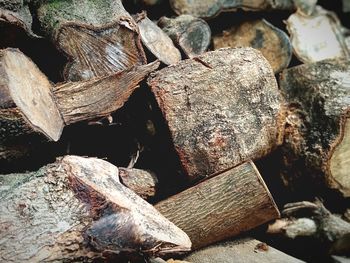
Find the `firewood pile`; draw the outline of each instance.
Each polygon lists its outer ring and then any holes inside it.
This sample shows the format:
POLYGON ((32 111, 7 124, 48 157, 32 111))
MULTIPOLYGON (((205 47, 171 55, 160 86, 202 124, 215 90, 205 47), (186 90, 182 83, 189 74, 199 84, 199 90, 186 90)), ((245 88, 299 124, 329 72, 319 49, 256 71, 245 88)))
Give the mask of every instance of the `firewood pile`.
POLYGON ((0 0, 0 262, 146 262, 150 263, 269 262, 350 262, 350 1, 284 0, 124 0, 0 0))

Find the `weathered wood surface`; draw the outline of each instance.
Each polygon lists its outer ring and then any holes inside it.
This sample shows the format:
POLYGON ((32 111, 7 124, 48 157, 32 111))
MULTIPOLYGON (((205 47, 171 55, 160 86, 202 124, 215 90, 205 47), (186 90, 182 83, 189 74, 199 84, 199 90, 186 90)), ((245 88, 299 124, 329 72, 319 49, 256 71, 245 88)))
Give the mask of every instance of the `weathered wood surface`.
POLYGON ((257 249, 262 243, 256 239, 248 238, 241 238, 237 240, 222 242, 194 252, 185 258, 185 260, 194 263, 211 263, 215 262, 226 263, 233 263, 231 262, 240 263, 286 263, 300 263, 305 262, 288 255, 272 247, 265 245, 265 250, 261 249, 257 249))
POLYGON ((265 11, 273 9, 282 10, 293 10, 294 6, 293 1, 289 0, 276 0, 278 1, 268 0, 255 1, 247 0, 170 0, 170 3, 173 9, 178 15, 183 14, 189 14, 198 17, 207 18, 211 18, 217 16, 220 12, 227 11, 235 11, 236 9, 240 9, 252 11, 265 11))
POLYGON ((46 166, 35 172, 23 174, 0 175, 0 223, 1 227, 0 244, 0 259, 4 262, 68 262, 75 261, 90 262, 94 260, 107 260, 111 256, 121 252, 130 253, 139 253, 147 255, 159 255, 190 250, 191 243, 187 235, 173 224, 167 220, 149 204, 119 182, 118 175, 118 168, 108 162, 93 158, 86 158, 75 156, 65 156, 54 163, 46 166))
POLYGON ((157 210, 187 233, 191 240, 194 249, 206 246, 213 243, 239 234, 271 220, 279 217, 279 212, 267 188, 255 166, 252 162, 247 162, 223 173, 200 183, 155 205, 157 210))
POLYGON ((251 48, 227 48, 206 53, 191 60, 185 60, 156 72, 148 81, 150 87, 155 95, 170 130, 175 148, 185 171, 191 179, 198 179, 218 173, 233 167, 249 159, 257 159, 269 153, 276 145, 280 144, 282 137, 283 118, 282 99, 271 67, 261 53, 251 48))
POLYGON ((157 177, 152 173, 148 171, 143 170, 134 168, 121 168, 120 166, 119 171, 119 175, 121 183, 132 190, 144 199, 147 199, 151 197, 154 197, 156 193, 158 181, 157 177))
POLYGON ((38 11, 38 18, 44 31, 48 34, 60 50, 68 57, 69 61, 65 69, 64 75, 66 79, 71 81, 84 80, 107 75, 123 70, 127 69, 136 64, 146 64, 146 58, 141 43, 137 26, 130 15, 126 12, 120 0, 97 1, 91 0, 78 0, 66 1, 49 1, 41 5, 38 11))
POLYGON ((190 15, 181 15, 174 18, 161 17, 158 22, 158 24, 167 35, 180 47, 187 57, 192 58, 205 52, 208 48, 210 44, 211 40, 211 31, 209 25, 202 19, 194 17, 190 15))
POLYGON ((94 78, 90 80, 75 82, 70 82, 54 87, 53 92, 57 105, 66 125, 76 122, 101 117, 105 117, 123 106, 140 82, 150 73, 156 70, 159 66, 159 62, 154 62, 146 65, 136 65, 128 69, 104 77, 94 78))
POLYGON ((346 197, 350 197, 350 178, 349 174, 350 166, 350 61, 346 60, 326 60, 310 64, 301 65, 284 71, 280 78, 280 87, 288 103, 288 109, 283 150, 285 170, 282 174, 285 182, 302 181, 304 177, 313 178, 315 185, 325 184, 340 191, 346 197), (298 170, 292 167, 298 163, 298 170))
POLYGON ((270 63, 275 73, 277 73, 288 67, 292 54, 292 46, 286 33, 275 27, 264 19, 256 20, 248 21, 224 31, 221 35, 217 35, 213 37, 214 50, 215 49, 226 47, 251 47, 259 50, 270 63))
POLYGON ((137 15, 135 19, 138 25, 142 42, 152 54, 162 62, 167 65, 174 64, 181 60, 181 55, 179 50, 175 47, 173 42, 169 36, 163 32, 161 28, 160 28, 152 21, 147 17, 146 13, 142 13, 137 15))
POLYGON ((301 62, 308 63, 334 58, 342 58, 350 56, 350 51, 347 46, 342 31, 342 27, 338 18, 335 13, 325 10, 317 5, 315 11, 309 16, 306 15, 300 12, 296 12, 289 17, 286 22, 287 29, 290 35, 293 51, 301 62))
POLYGON ((42 135, 53 141, 57 141, 60 137, 63 127, 63 121, 57 107, 51 92, 51 85, 46 77, 29 58, 17 49, 8 48, 0 51, 0 143, 18 136, 30 133, 37 133, 42 135))

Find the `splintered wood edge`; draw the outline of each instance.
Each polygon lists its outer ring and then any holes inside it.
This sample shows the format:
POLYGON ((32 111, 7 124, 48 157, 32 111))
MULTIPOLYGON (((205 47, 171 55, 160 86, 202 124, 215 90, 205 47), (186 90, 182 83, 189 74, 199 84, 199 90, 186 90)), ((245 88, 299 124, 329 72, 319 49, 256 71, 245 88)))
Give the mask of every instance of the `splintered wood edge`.
POLYGON ((46 77, 31 60, 17 49, 10 48, 3 51, 3 60, 7 67, 4 67, 8 78, 8 88, 11 94, 11 96, 16 105, 21 111, 22 115, 34 130, 44 134, 53 141, 58 141, 61 135, 64 125, 64 123, 53 97, 51 89, 52 87, 50 83, 46 77))

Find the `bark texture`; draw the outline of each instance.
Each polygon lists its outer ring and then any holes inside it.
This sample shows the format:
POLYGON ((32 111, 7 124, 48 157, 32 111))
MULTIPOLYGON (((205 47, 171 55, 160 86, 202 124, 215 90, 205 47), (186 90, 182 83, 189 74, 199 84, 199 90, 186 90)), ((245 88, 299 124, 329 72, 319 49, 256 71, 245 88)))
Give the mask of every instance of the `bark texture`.
POLYGON ((282 98, 279 92, 271 67, 261 53, 251 48, 244 48, 238 49, 228 48, 206 53, 191 60, 185 60, 177 64, 163 69, 155 73, 148 81, 162 111, 170 130, 175 148, 185 171, 192 180, 216 174, 233 167, 249 159, 256 159, 263 156, 281 142, 283 119, 282 98))
POLYGON ((255 166, 252 162, 247 162, 190 188, 155 205, 156 209, 186 232, 191 239, 194 249, 206 246, 212 243, 237 235, 242 232, 246 231, 275 218, 279 217, 279 212, 267 188, 255 166))
POLYGON ((42 168, 36 172, 24 174, 0 175, 1 186, 0 191, 1 203, 0 208, 1 214, 0 221, 1 225, 0 250, 1 260, 5 262, 63 262, 78 261, 89 262, 99 259, 108 259, 111 254, 126 253, 142 253, 150 255, 159 255, 168 253, 172 251, 186 251, 190 249, 191 243, 186 234, 162 216, 149 204, 119 182, 118 175, 118 168, 105 161, 93 158, 86 158, 75 156, 66 156, 56 162, 42 168))
POLYGON ((245 22, 239 25, 235 26, 228 30, 223 31, 222 35, 213 36, 214 49, 226 47, 251 47, 259 50, 270 63, 275 73, 277 73, 288 67, 292 54, 292 48, 288 36, 281 30, 275 27, 264 19, 256 20, 245 22))
POLYGON ((283 174, 285 182, 302 181, 304 176, 310 176, 315 184, 324 184, 339 191, 346 197, 350 197, 350 177, 348 172, 350 168, 350 98, 350 60, 325 60, 315 63, 302 65, 285 70, 280 76, 280 87, 289 105, 283 151, 286 169, 283 174), (299 168, 293 170, 293 166, 299 168))
POLYGON ((137 26, 131 17, 125 10, 120 0, 97 1, 89 0, 65 0, 63 1, 49 1, 42 5, 38 10, 38 17, 44 30, 58 47, 68 58, 70 62, 66 66, 64 75, 67 80, 77 81, 78 80, 85 80, 106 75, 127 69, 136 64, 146 64, 145 54, 141 45, 140 38, 137 26))
POLYGON ((190 15, 181 15, 174 18, 161 17, 158 24, 162 29, 173 41, 176 45, 180 47, 187 57, 192 58, 205 52, 208 48, 210 44, 211 40, 211 31, 209 25, 202 19, 194 17, 190 15))

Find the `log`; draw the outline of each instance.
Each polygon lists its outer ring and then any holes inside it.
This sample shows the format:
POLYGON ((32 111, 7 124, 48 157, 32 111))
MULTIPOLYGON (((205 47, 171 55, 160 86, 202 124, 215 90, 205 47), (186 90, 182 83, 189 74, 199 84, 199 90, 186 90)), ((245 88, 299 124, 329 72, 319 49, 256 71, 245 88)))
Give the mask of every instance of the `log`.
POLYGON ((152 173, 144 170, 133 168, 121 168, 120 166, 119 171, 119 175, 121 183, 132 190, 137 194, 144 199, 147 199, 155 196, 157 187, 158 181, 157 177, 152 173))
POLYGON ((174 18, 161 17, 158 22, 158 24, 162 29, 173 41, 176 45, 180 47, 187 57, 192 58, 205 52, 208 48, 210 44, 211 40, 211 31, 209 25, 202 19, 194 17, 190 15, 181 15, 174 18))
POLYGON ((297 188, 311 180, 315 187, 325 185, 338 191, 345 197, 350 197, 350 182, 348 174, 350 167, 350 66, 349 60, 343 60, 326 60, 314 63, 297 66, 283 71, 280 78, 280 88, 288 103, 287 121, 282 152, 285 170, 281 172, 284 181, 292 187, 297 188))
POLYGON ((75 0, 71 1, 65 0, 63 1, 48 1, 41 5, 38 11, 38 18, 42 28, 55 44, 68 58, 69 62, 66 66, 64 73, 64 79, 74 81, 83 80, 87 80, 95 77, 99 77, 127 69, 134 65, 147 63, 141 43, 137 26, 130 15, 126 12, 120 0, 97 1, 91 0, 75 0))
POLYGON ((230 263, 234 262, 237 263, 244 263, 248 262, 253 263, 300 263, 305 262, 300 260, 286 254, 253 238, 246 237, 236 240, 228 241, 213 245, 194 252, 185 258, 185 260, 194 263, 213 263, 211 262, 230 263), (259 249, 259 247, 264 247, 264 249, 259 249))
POLYGON ((233 27, 228 30, 224 30, 222 34, 214 36, 213 39, 214 49, 217 49, 225 47, 251 47, 260 51, 269 62, 273 69, 274 73, 278 73, 284 69, 287 68, 291 60, 292 52, 292 47, 287 34, 274 26, 264 19, 247 21, 233 27))
POLYGON ((179 15, 183 14, 187 14, 207 19, 212 18, 216 16, 220 13, 224 11, 234 11, 240 9, 251 11, 283 10, 294 10, 294 5, 292 0, 263 0, 259 1, 243 0, 184 0, 170 0, 170 4, 173 10, 179 15))
POLYGON ((279 212, 269 191, 255 166, 252 162, 247 162, 207 180, 167 199, 156 204, 155 208, 167 218, 187 233, 191 240, 194 249, 200 248, 221 240, 231 237, 274 219, 279 217, 279 212))
POLYGON ((312 14, 308 16, 301 12, 297 12, 293 14, 287 19, 286 24, 287 29, 290 35, 294 53, 299 60, 305 63, 310 63, 327 59, 349 57, 350 55, 350 51, 347 46, 345 39, 342 33, 342 27, 338 18, 335 13, 325 10, 317 5, 315 10, 312 14))
POLYGON ((158 71, 149 78, 148 83, 156 98, 170 131, 174 145, 180 159, 183 169, 192 181, 216 174, 233 167, 249 159, 257 159, 270 152, 273 148, 281 143, 283 131, 283 112, 282 105, 283 101, 278 89, 274 75, 270 65, 260 52, 250 48, 235 49, 227 48, 203 54, 191 60, 186 60, 158 71))
POLYGON ((148 18, 145 12, 137 15, 135 19, 138 25, 142 42, 152 54, 162 62, 167 65, 174 64, 181 60, 181 56, 180 52, 174 45, 174 44, 168 35, 163 32, 157 25, 148 18))
POLYGON ((118 168, 108 162, 94 158, 86 158, 75 156, 65 156, 33 173, 1 175, 0 202, 0 222, 2 226, 0 240, 0 256, 2 262, 67 262, 75 261, 90 262, 94 260, 106 260, 119 253, 140 253, 144 255, 162 255, 173 252, 190 251, 191 243, 186 234, 166 219, 153 207, 119 182, 118 175, 118 168))

